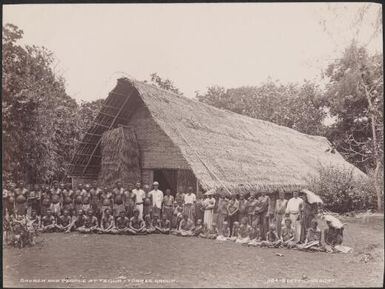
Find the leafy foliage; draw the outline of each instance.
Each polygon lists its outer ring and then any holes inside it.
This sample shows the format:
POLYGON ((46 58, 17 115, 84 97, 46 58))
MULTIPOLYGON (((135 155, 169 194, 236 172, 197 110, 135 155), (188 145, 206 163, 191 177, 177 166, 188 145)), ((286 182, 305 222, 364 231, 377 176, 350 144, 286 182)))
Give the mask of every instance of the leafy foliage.
POLYGON ((151 77, 151 81, 152 83, 160 88, 171 91, 177 94, 182 95, 184 94, 178 89, 178 88, 174 86, 174 84, 171 80, 167 79, 164 79, 161 77, 156 73, 153 73, 149 76, 151 77))
POLYGON ((329 66, 326 74, 330 79, 329 83, 326 90, 325 97, 329 107, 331 115, 336 117, 337 121, 328 131, 327 135, 341 153, 349 160, 365 171, 375 166, 375 160, 373 150, 373 134, 371 126, 371 112, 376 116, 376 132, 379 137, 377 145, 383 156, 383 90, 382 57, 376 55, 369 57, 365 49, 357 47, 356 43, 353 42, 346 50, 342 58, 337 60, 329 66), (369 108, 369 104, 365 89, 371 90, 372 94, 370 97, 374 107, 369 108))
POLYGON ((85 101, 82 101, 78 110, 77 115, 76 123, 77 123, 76 129, 77 133, 77 140, 81 140, 84 136, 88 129, 88 128, 92 126, 92 123, 101 109, 104 102, 104 99, 97 99, 99 100, 89 102, 85 101))
POLYGON ((352 171, 348 170, 344 170, 334 167, 321 167, 319 170, 319 176, 308 179, 309 189, 312 191, 317 192, 321 197, 323 199, 325 208, 334 212, 343 213, 354 210, 356 211, 376 208, 376 197, 373 185, 370 181, 358 181, 353 179, 352 171))
POLYGON ((315 84, 308 81, 301 86, 293 84, 282 85, 269 80, 261 85, 257 86, 242 87, 230 89, 226 89, 222 87, 214 86, 208 88, 206 94, 201 94, 197 93, 196 97, 201 101, 214 106, 252 117, 268 121, 295 129, 307 134, 318 135, 324 133, 323 121, 326 115, 323 105, 320 90, 315 84))
POLYGON ((23 179, 28 182, 47 182, 55 178, 62 178, 65 174, 65 169, 71 158, 76 140, 80 137, 80 132, 91 118, 84 112, 93 108, 91 104, 82 104, 80 110, 75 100, 66 94, 64 80, 56 76, 51 68, 54 58, 51 52, 44 48, 33 46, 22 46, 17 43, 22 37, 23 32, 12 24, 6 24, 3 29, 2 105, 3 137, 3 177, 13 179, 23 179))

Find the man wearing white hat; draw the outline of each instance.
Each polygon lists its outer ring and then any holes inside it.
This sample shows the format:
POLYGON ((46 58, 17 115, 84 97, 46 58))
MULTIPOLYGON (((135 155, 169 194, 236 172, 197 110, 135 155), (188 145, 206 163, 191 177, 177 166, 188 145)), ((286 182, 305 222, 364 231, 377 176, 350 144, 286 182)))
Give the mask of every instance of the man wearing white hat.
POLYGON ((153 210, 153 217, 157 217, 160 218, 160 214, 162 206, 163 198, 163 192, 160 190, 158 190, 159 184, 156 180, 153 184, 153 190, 149 192, 149 196, 150 196, 152 200, 153 210))

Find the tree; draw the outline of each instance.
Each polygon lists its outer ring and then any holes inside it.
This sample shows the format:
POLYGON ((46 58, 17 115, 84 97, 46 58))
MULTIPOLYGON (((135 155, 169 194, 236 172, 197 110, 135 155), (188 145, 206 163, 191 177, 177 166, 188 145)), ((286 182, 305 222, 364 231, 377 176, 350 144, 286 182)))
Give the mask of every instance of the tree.
POLYGON ((174 86, 174 84, 171 80, 167 79, 164 79, 161 77, 156 73, 152 73, 151 75, 150 73, 151 80, 150 80, 152 83, 160 88, 171 91, 177 94, 182 95, 184 95, 183 94, 178 88, 174 86))
POLYGON ((3 154, 3 176, 14 180, 21 179, 28 182, 39 182, 48 181, 55 177, 64 176, 64 166, 69 160, 75 132, 74 121, 77 109, 76 101, 65 93, 64 80, 54 74, 51 68, 54 58, 51 52, 44 48, 33 46, 22 46, 17 43, 22 37, 23 31, 13 24, 8 24, 3 27, 3 64, 2 71, 3 75, 2 82, 3 143, 4 147, 3 154))
POLYGON ((383 78, 382 55, 377 55, 369 56, 364 47, 359 47, 354 40, 345 51, 341 58, 334 61, 327 69, 326 76, 330 79, 326 92, 325 97, 329 107, 331 115, 336 117, 337 121, 329 130, 327 134, 339 151, 349 160, 367 172, 373 171, 373 178, 374 186, 377 196, 378 208, 382 210, 382 191, 381 184, 383 160, 383 78))
POLYGON ((228 89, 216 86, 209 87, 206 93, 202 94, 197 93, 196 97, 201 101, 211 105, 255 118, 272 122, 280 125, 289 127, 308 134, 317 135, 323 134, 324 130, 323 121, 326 115, 323 105, 320 89, 314 83, 307 81, 301 85, 293 84, 283 85, 269 80, 259 86, 253 86, 228 89))
POLYGON ((80 107, 77 114, 76 125, 76 132, 77 130, 76 140, 81 140, 84 136, 87 131, 92 125, 92 123, 101 109, 104 102, 104 99, 99 99, 95 101, 86 102, 88 101, 82 101, 80 105, 80 107))

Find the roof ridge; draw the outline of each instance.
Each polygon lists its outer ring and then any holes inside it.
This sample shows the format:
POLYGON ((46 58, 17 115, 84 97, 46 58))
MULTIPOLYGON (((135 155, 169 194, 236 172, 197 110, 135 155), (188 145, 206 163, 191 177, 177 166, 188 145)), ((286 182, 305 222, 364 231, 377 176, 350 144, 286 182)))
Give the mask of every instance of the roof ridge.
POLYGON ((149 86, 153 88, 175 96, 184 99, 207 107, 214 110, 233 115, 237 117, 246 121, 255 121, 267 126, 274 126, 280 129, 290 132, 294 131, 294 132, 310 138, 325 139, 329 142, 325 136, 317 135, 312 135, 301 132, 295 129, 274 123, 270 121, 260 119, 238 113, 227 109, 215 107, 215 106, 202 102, 195 98, 190 98, 186 96, 178 94, 172 91, 161 88, 153 84, 135 79, 134 78, 130 79, 126 77, 120 79, 128 81, 135 86, 135 83, 140 83, 138 84, 149 86))

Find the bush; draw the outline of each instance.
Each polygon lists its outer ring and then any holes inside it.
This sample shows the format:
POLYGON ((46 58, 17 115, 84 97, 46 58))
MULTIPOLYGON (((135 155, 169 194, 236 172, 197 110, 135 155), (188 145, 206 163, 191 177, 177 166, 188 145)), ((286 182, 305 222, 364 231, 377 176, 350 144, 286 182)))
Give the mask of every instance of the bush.
POLYGON ((341 168, 333 167, 323 167, 319 169, 319 175, 308 180, 309 189, 320 196, 324 202, 324 208, 337 213, 345 213, 351 211, 361 211, 376 208, 376 195, 370 178, 358 180, 353 178, 353 174, 352 170, 342 170, 341 168))

